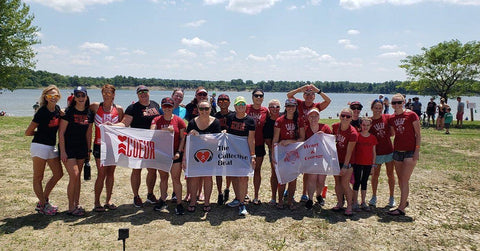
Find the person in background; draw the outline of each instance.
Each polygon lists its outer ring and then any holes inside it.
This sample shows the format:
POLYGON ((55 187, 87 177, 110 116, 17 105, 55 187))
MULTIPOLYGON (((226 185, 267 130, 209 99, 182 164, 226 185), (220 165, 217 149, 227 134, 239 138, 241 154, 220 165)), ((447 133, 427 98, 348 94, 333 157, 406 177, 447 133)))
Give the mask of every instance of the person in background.
POLYGON ((445 114, 445 123, 444 121, 445 127, 445 134, 450 134, 449 129, 451 124, 453 120, 453 116, 451 112, 451 108, 449 107, 448 106, 447 111, 445 114))
POLYGON ((101 138, 100 125, 105 124, 115 124, 122 120, 124 112, 123 108, 114 104, 115 92, 115 86, 108 84, 103 86, 101 91, 103 99, 102 103, 95 102, 90 105, 90 110, 94 113, 95 132, 95 136, 93 148, 93 154, 95 158, 95 162, 97 167, 97 178, 95 182, 94 193, 95 191, 94 206, 94 211, 99 212, 104 212, 106 209, 111 210, 115 210, 117 207, 111 201, 114 182, 115 165, 111 166, 102 166, 100 160, 100 152, 101 138), (100 203, 100 197, 105 184, 106 190, 106 199, 103 207, 100 203))
POLYGON ((362 129, 358 137, 358 140, 355 147, 355 164, 353 165, 353 169, 355 181, 353 185, 353 208, 356 212, 361 210, 370 211, 370 207, 365 202, 367 186, 368 180, 371 173, 372 166, 374 165, 376 156, 376 146, 378 142, 375 136, 369 132, 372 124, 372 120, 367 117, 361 118, 361 127, 362 129), (358 191, 361 185, 361 203, 359 207, 358 203, 358 191))
MULTIPOLYGON (((139 85, 136 90, 138 101, 133 104, 129 105, 125 111, 125 114, 121 122, 113 125, 135 128, 149 129, 154 118, 161 115, 160 108, 158 103, 150 99, 149 89, 144 85, 139 85)), ((131 177, 131 183, 132 191, 134 196, 133 201, 133 205, 136 207, 143 207, 143 202, 139 194, 139 190, 141 182, 141 173, 142 169, 132 169, 131 177)), ((154 188, 156 181, 156 169, 151 168, 147 168, 148 173, 146 178, 147 190, 147 201, 151 204, 156 204, 157 200, 154 194, 154 188)))
POLYGON ((344 108, 340 114, 340 122, 332 125, 332 130, 336 137, 336 145, 339 162, 341 168, 339 175, 335 176, 335 191, 337 198, 337 205, 331 209, 334 211, 339 211, 343 209, 344 203, 344 196, 346 199, 347 207, 344 213, 345 216, 353 216, 352 207, 352 190, 350 186, 350 181, 353 171, 352 166, 355 162, 354 150, 358 139, 358 133, 356 128, 350 124, 354 113, 351 108, 344 108))
MULTIPOLYGON (((264 138, 263 135, 263 130, 269 110, 265 107, 262 106, 264 98, 264 94, 263 89, 257 88, 253 90, 252 95, 253 104, 248 104, 246 110, 247 114, 254 119, 255 123, 255 145, 256 165, 254 171, 254 197, 253 204, 258 205, 262 202, 259 199, 259 193, 261 182, 261 167, 263 163, 264 156, 266 155, 264 138)), ((248 199, 248 191, 247 193, 247 201, 248 199)))
POLYGON ((463 124, 463 118, 465 106, 465 103, 461 101, 461 97, 457 97, 457 103, 458 101, 456 117, 457 122, 455 127, 458 128, 462 128, 463 124))
POLYGON ((58 151, 55 146, 61 111, 57 103, 61 99, 60 90, 54 85, 50 85, 43 90, 40 99, 39 107, 25 132, 25 136, 34 136, 30 148, 33 165, 33 189, 39 201, 36 205, 35 210, 42 214, 49 215, 54 215, 58 212, 58 208, 49 202, 49 195, 57 183, 63 176, 63 170, 61 165, 58 151), (49 166, 52 172, 52 176, 47 182, 44 190, 42 186, 46 164, 49 166))
POLYGON ((32 106, 34 110, 34 112, 38 112, 36 111, 38 110, 40 106, 38 101, 32 106))
MULTIPOLYGON (((181 171, 182 170, 181 163, 183 158, 185 139, 185 133, 186 123, 178 116, 173 114, 174 101, 171 97, 162 98, 161 105, 164 114, 153 118, 150 129, 153 130, 165 130, 174 133, 173 152, 174 152, 173 161, 170 171, 172 178, 173 192, 181 198, 182 194, 182 185, 180 181, 181 171)), ((168 179, 169 175, 167 171, 158 170, 160 177, 160 192, 161 194, 156 205, 155 204, 154 210, 159 211, 163 210, 166 205, 166 201, 168 185, 168 179)), ((176 215, 184 215, 184 208, 181 200, 176 200, 176 206, 175 211, 176 215)))
POLYGON ((89 108, 90 104, 89 98, 87 94, 87 90, 83 87, 79 86, 74 91, 75 97, 65 111, 65 115, 61 118, 59 129, 59 139, 60 157, 65 166, 69 176, 69 182, 67 188, 67 192, 69 204, 68 215, 77 216, 84 216, 85 210, 80 206, 81 176, 82 169, 85 159, 90 157, 89 156, 92 151, 91 146, 92 128, 94 120, 94 116, 89 108))
POLYGON ((412 101, 412 100, 413 99, 409 98, 405 105, 405 108, 408 109, 413 110, 412 101))
POLYGON ((421 117, 422 113, 421 110, 422 108, 422 104, 423 103, 419 102, 419 97, 414 97, 412 105, 412 109, 411 110, 415 112, 417 115, 417 116, 421 117))
POLYGON ((214 113, 214 115, 217 111, 217 107, 216 94, 217 93, 213 92, 210 98, 210 101, 212 109, 212 113, 214 113))
POLYGON ((444 118, 446 111, 449 106, 446 103, 444 98, 440 98, 440 103, 437 108, 438 108, 438 115, 436 125, 436 129, 439 130, 443 130, 444 128, 444 118))
POLYGON ((390 114, 389 110, 390 106, 390 103, 388 97, 385 97, 383 101, 384 107, 384 114, 390 114))
POLYGON ((435 116, 437 104, 434 101, 434 97, 430 98, 430 102, 428 102, 426 110, 427 116, 428 116, 427 119, 428 124, 430 125, 430 119, 432 119, 432 123, 431 126, 434 126, 435 124, 435 116))
MULTIPOLYGON (((227 116, 227 133, 247 138, 248 145, 251 156, 251 166, 253 170, 256 165, 255 163, 256 159, 255 150, 255 123, 254 119, 247 115, 246 110, 246 101, 244 97, 238 96, 234 101, 235 112, 227 116)), ((248 176, 246 177, 232 177, 233 186, 235 193, 236 198, 232 202, 228 203, 228 207, 237 207, 238 205, 239 216, 246 216, 248 212, 245 205, 245 199, 248 189, 248 176)))
MULTIPOLYGON (((276 120, 275 125, 274 132, 273 141, 274 147, 277 143, 282 146, 286 146, 292 143, 301 142, 305 141, 305 124, 302 117, 300 117, 297 108, 297 103, 296 99, 292 98, 288 98, 285 102, 285 111, 283 115, 276 120)), ((294 210, 297 208, 294 204, 294 194, 296 189, 296 185, 297 179, 293 179, 295 180, 288 182, 288 189, 287 200, 288 206, 290 210, 294 210)), ((286 184, 278 184, 278 195, 284 194, 286 184)), ((281 209, 285 208, 284 205, 284 201, 281 197, 278 199, 277 208, 281 209)))
MULTIPOLYGON (((220 121, 214 117, 210 116, 211 110, 211 103, 207 100, 199 101, 197 109, 200 115, 189 121, 186 132, 190 135, 197 136, 203 134, 207 134, 220 133, 221 131, 220 121)), ((190 185, 191 191, 197 191, 201 189, 197 187, 204 185, 204 195, 205 197, 203 211, 206 212, 211 212, 210 198, 212 191, 213 185, 213 181, 211 176, 204 176, 202 177, 190 177, 188 178, 190 185)), ((187 209, 188 212, 195 212, 196 208, 197 198, 197 193, 193 192, 190 199, 190 203, 187 209)), ((182 165, 185 169, 186 165, 186 156, 183 157, 182 165)))
POLYGON ((184 97, 184 93, 183 89, 179 88, 175 88, 173 91, 171 98, 172 98, 174 102, 173 113, 174 114, 183 119, 185 118, 186 114, 186 108, 182 106, 182 102, 184 97))
MULTIPOLYGON (((204 89, 205 88, 201 86, 196 89, 194 98, 190 103, 186 105, 186 114, 185 118, 188 122, 189 121, 199 115, 197 107, 199 102, 204 101, 210 102, 208 100, 208 92, 204 89)), ((215 113, 212 112, 210 115, 213 116, 215 113)))
POLYGON ((354 101, 349 104, 350 109, 353 111, 353 116, 351 121, 351 125, 359 132, 361 131, 360 116, 361 110, 363 109, 363 105, 358 101, 354 101))
POLYGON ((69 106, 71 102, 74 98, 74 93, 73 92, 71 93, 70 94, 67 98, 67 106, 69 106))
MULTIPOLYGON (((218 97, 217 102, 220 109, 214 116, 216 118, 220 121, 221 129, 223 130, 227 130, 227 126, 226 122, 227 120, 227 116, 234 112, 229 110, 230 102, 229 96, 226 94, 220 94, 218 97)), ((229 198, 230 187, 231 183, 231 178, 226 176, 226 188, 222 194, 222 190, 223 176, 216 176, 216 182, 218 195, 217 200, 217 205, 223 205, 229 198)))
POLYGON ((393 216, 405 215, 405 209, 408 205, 409 187, 409 181, 415 167, 419 158, 419 154, 421 141, 421 135, 419 118, 414 112, 404 109, 403 107, 405 100, 401 94, 395 94, 392 98, 392 105, 394 109, 394 114, 389 118, 388 123, 389 125, 395 133, 394 144, 394 151, 393 158, 395 162, 395 168, 401 193, 399 206, 394 210, 387 212, 393 216))
MULTIPOLYGON (((331 102, 331 100, 323 91, 312 84, 308 84, 301 87, 291 91, 287 93, 287 98, 296 98, 294 97, 298 92, 303 92, 303 100, 299 99, 296 99, 298 105, 297 110, 299 114, 299 117, 303 119, 306 127, 308 123, 307 115, 308 111, 315 107, 320 111, 324 110, 328 107, 331 102), (321 96, 323 100, 322 102, 314 103, 316 97, 315 93, 321 96)), ((308 200, 308 196, 306 194, 306 186, 308 178, 308 174, 303 174, 303 186, 301 200, 302 202, 306 202, 308 200)))
MULTIPOLYGON (((322 196, 322 192, 325 185, 326 175, 316 174, 309 174, 307 182, 307 189, 308 199, 304 206, 308 209, 313 208, 313 200, 312 200, 314 192, 316 191, 316 197, 318 202, 320 206, 324 206, 324 199, 322 196)), ((305 130, 305 134, 306 140, 312 136, 316 133, 323 133, 332 134, 332 131, 328 125, 319 122, 320 116, 320 111, 316 108, 312 108, 307 114, 307 116, 309 123, 305 130)))
POLYGON ((369 205, 375 207, 377 203, 377 196, 378 180, 381 170, 382 163, 385 163, 389 189, 389 193, 390 195, 388 205, 390 207, 395 207, 394 193, 395 179, 394 172, 393 151, 393 147, 391 139, 392 132, 388 124, 388 120, 391 115, 389 114, 383 114, 383 103, 379 100, 374 100, 371 105, 371 109, 373 113, 372 120, 372 124, 369 131, 371 133, 377 138, 378 144, 375 149, 376 153, 375 165, 373 165, 371 182, 372 186, 372 196, 369 202, 369 205))
POLYGON ((271 171, 270 181, 271 195, 271 199, 269 203, 271 205, 276 205, 276 201, 278 185, 278 181, 276 176, 275 167, 273 160, 273 146, 272 142, 273 138, 274 126, 276 119, 282 115, 280 112, 280 101, 276 99, 269 100, 268 106, 269 112, 263 130, 263 134, 265 141, 269 151, 269 156, 271 171))

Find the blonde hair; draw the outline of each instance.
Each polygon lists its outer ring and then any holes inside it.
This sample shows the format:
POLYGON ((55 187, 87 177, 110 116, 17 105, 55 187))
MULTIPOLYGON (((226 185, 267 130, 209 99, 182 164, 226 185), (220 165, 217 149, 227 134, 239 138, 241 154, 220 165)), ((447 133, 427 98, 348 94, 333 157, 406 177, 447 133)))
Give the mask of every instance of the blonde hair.
POLYGON ((353 116, 353 110, 347 107, 347 108, 342 109, 341 112, 342 114, 342 112, 346 112, 351 113, 349 114, 353 116))
POLYGON ((110 84, 105 84, 102 88, 102 93, 105 89, 109 89, 114 93, 115 93, 115 89, 116 90, 114 86, 110 84))
POLYGON ((399 98, 403 101, 405 101, 405 96, 404 95, 400 93, 397 93, 393 95, 392 98, 393 101, 393 98, 397 97, 398 98, 399 98))
POLYGON ((48 104, 48 100, 47 102, 45 95, 46 97, 47 93, 53 90, 57 91, 57 92, 60 97, 59 99, 61 98, 61 94, 59 88, 55 85, 49 85, 49 86, 45 88, 42 92, 41 96, 39 100, 39 103, 40 107, 44 106, 48 104))
POLYGON ((280 106, 280 101, 276 99, 273 99, 269 101, 268 104, 269 106, 274 103, 278 103, 280 106))
POLYGON ((363 121, 370 122, 371 125, 372 123, 372 119, 369 117, 364 116, 364 118, 363 116, 360 120, 360 125, 363 121))

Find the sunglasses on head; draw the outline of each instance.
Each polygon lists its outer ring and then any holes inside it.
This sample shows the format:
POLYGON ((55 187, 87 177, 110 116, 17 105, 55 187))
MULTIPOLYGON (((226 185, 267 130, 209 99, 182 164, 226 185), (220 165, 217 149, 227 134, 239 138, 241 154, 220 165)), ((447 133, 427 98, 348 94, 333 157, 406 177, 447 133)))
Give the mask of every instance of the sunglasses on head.
POLYGON ((84 97, 82 98, 86 97, 86 94, 84 93, 76 93, 75 96, 77 98, 84 97))
POLYGON ((277 109, 280 109, 280 106, 269 106, 269 108, 275 109, 273 108, 277 109))
POLYGON ((54 95, 50 94, 46 94, 45 97, 49 99, 56 98, 56 99, 60 98, 60 95, 56 94, 54 95))
POLYGON ((265 96, 262 94, 254 94, 253 96, 256 98, 262 98, 265 96))
POLYGON ((140 90, 142 91, 138 91, 137 94, 144 94, 150 92, 147 90, 140 90))
POLYGON ((211 108, 209 107, 198 107, 198 110, 201 111, 207 111, 211 108))
POLYGON ((391 104, 394 105, 401 104, 404 102, 402 101, 392 101, 391 104))
POLYGON ((197 93, 196 95, 201 96, 207 96, 207 93, 203 92, 199 92, 201 93, 197 93))
POLYGON ((341 114, 341 117, 344 118, 350 119, 352 116, 351 115, 341 114))

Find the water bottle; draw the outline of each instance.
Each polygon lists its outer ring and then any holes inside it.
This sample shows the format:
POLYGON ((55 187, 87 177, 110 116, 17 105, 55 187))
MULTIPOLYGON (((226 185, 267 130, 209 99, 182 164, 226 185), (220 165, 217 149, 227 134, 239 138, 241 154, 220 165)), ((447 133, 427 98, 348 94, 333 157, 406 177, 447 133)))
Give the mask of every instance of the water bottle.
POLYGON ((90 180, 91 178, 91 167, 89 162, 90 161, 86 159, 84 163, 84 180, 90 180))

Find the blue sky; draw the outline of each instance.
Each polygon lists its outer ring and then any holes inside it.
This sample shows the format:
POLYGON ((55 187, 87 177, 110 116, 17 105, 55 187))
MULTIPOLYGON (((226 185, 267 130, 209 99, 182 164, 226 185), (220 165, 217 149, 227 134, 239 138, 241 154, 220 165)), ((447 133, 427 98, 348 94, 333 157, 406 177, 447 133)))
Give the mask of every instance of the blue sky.
POLYGON ((306 1, 266 0, 205 0, 201 1, 121 0, 26 0, 35 16, 35 24, 41 28, 39 35, 42 43, 34 47, 37 51, 37 69, 68 75, 112 77, 116 75, 170 79, 230 80, 239 78, 256 82, 263 80, 380 82, 391 80, 403 80, 407 78, 403 69, 399 69, 400 60, 409 55, 421 53, 421 47, 430 47, 441 42, 456 39, 464 43, 473 40, 480 40, 480 0, 310 0, 306 1))

